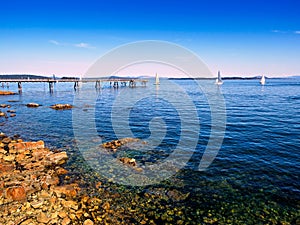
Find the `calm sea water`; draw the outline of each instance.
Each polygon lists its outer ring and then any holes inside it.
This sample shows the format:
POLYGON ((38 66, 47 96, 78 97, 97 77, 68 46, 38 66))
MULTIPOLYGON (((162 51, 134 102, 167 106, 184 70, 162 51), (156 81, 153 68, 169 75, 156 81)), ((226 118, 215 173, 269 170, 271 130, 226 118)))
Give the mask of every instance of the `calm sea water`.
MULTIPOLYGON (((182 195, 189 193, 188 197, 172 203, 170 207, 180 207, 185 210, 182 217, 178 216, 177 221, 182 220, 184 224, 218 223, 223 224, 253 224, 300 223, 300 154, 299 150, 300 136, 300 78, 287 78, 285 79, 268 79, 266 85, 262 87, 257 80, 226 80, 220 88, 213 85, 212 91, 223 95, 226 112, 226 128, 222 145, 210 166, 204 171, 198 171, 199 162, 208 143, 212 126, 212 110, 207 93, 202 93, 196 82, 189 80, 179 80, 171 81, 163 80, 158 88, 150 82, 147 86, 134 88, 122 87, 116 89, 105 86, 100 91, 96 91, 93 84, 84 84, 80 90, 75 92, 72 84, 56 84, 53 93, 49 93, 48 86, 43 84, 23 84, 23 94, 12 96, 0 96, 1 103, 11 104, 11 109, 16 110, 17 117, 5 119, 0 117, 0 130, 9 135, 20 134, 24 140, 44 140, 48 147, 66 150, 71 157, 67 166, 75 178, 83 177, 86 181, 81 184, 88 189, 92 189, 91 180, 100 180, 110 188, 118 190, 122 186, 123 190, 129 190, 133 193, 155 193, 160 197, 169 190, 178 190, 182 195), (182 169, 165 181, 155 184, 142 187, 132 187, 115 184, 111 178, 107 179, 91 166, 87 166, 86 158, 82 157, 81 150, 76 144, 78 131, 82 130, 82 136, 88 136, 89 122, 77 122, 81 115, 83 121, 87 120, 92 122, 95 129, 91 130, 95 135, 90 142, 98 145, 100 141, 108 141, 123 137, 136 137, 147 141, 151 147, 133 147, 114 156, 134 156, 141 167, 163 161, 173 154, 183 135, 188 145, 183 145, 175 157, 179 159, 178 166, 182 169), (58 103, 76 104, 74 110, 58 111, 52 110, 49 106, 58 103), (38 108, 28 108, 24 105, 30 102, 35 102, 43 105, 38 108), (191 156, 188 161, 184 159, 185 155, 191 156), (7 102, 14 99, 18 102, 7 102), (93 99, 88 102, 83 99, 93 99), (75 133, 74 122, 77 127, 75 133), (196 129, 199 124, 200 130, 196 129)), ((151 209, 142 206, 141 212, 147 214, 151 209)), ((163 223, 161 217, 152 216, 157 223, 163 223)), ((17 84, 11 84, 10 90, 17 91, 17 84)), ((124 205, 131 203, 123 201, 124 205)))

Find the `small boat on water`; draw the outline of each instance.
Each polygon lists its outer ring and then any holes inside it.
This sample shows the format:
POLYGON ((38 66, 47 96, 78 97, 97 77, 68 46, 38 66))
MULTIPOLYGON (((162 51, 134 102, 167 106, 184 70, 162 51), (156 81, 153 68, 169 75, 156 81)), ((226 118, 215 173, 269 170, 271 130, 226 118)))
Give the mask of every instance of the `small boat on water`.
POLYGON ((261 85, 265 85, 266 81, 265 77, 266 76, 262 75, 260 82, 261 85))
POLYGON ((223 83, 221 76, 220 71, 218 71, 218 76, 216 80, 216 84, 218 85, 222 85, 223 83))
POLYGON ((154 85, 160 85, 160 83, 159 78, 157 73, 156 72, 155 81, 154 85))

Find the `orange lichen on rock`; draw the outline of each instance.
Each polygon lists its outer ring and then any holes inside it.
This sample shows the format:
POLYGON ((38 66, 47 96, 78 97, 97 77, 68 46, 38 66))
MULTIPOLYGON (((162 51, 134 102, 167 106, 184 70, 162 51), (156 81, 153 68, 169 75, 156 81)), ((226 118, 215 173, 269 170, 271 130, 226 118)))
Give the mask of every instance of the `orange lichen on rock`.
POLYGON ((20 200, 25 200, 26 198, 26 192, 24 188, 25 187, 19 186, 15 186, 17 187, 10 187, 6 189, 6 198, 19 201, 20 200))

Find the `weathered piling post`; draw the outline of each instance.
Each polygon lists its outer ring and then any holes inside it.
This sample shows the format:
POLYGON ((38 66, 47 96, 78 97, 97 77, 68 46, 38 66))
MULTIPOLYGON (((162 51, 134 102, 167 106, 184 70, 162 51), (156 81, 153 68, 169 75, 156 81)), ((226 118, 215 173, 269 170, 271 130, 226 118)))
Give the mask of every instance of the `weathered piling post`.
POLYGON ((49 89, 51 93, 53 90, 53 86, 54 86, 52 81, 49 81, 49 89))
POLYGON ((114 81, 114 85, 113 86, 114 88, 118 88, 119 86, 118 81, 114 81))
POLYGON ((147 83, 144 79, 142 82, 142 86, 146 86, 146 82, 147 83))
POLYGON ((22 90, 22 84, 19 80, 18 85, 18 89, 21 90, 22 90))
POLYGON ((136 85, 136 84, 135 80, 131 79, 129 83, 129 87, 135 87, 136 85))
POLYGON ((76 81, 74 83, 74 90, 77 90, 79 87, 79 83, 80 82, 76 81))
POLYGON ((101 87, 101 81, 99 80, 97 80, 95 86, 96 89, 100 89, 101 87))

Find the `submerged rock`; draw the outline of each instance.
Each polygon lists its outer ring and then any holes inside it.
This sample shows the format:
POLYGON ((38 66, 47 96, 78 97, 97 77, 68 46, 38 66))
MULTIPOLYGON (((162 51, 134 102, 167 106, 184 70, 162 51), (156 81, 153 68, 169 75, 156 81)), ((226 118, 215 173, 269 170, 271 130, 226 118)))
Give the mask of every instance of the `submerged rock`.
POLYGON ((0 111, 0 117, 7 117, 7 114, 3 112, 0 111))
POLYGON ((119 159, 119 160, 125 164, 127 165, 134 166, 134 168, 137 164, 136 165, 136 160, 133 158, 124 157, 119 159))
POLYGON ((102 147, 109 149, 110 149, 115 152, 120 147, 128 143, 135 142, 140 142, 141 140, 137 138, 122 138, 122 139, 110 141, 111 142, 106 142, 102 144, 102 147))
POLYGON ((9 105, 5 104, 0 104, 0 107, 2 108, 11 107, 9 105))
POLYGON ((183 201, 191 194, 189 193, 185 193, 185 194, 175 189, 171 190, 170 189, 167 193, 167 196, 173 200, 174 201, 183 201))
POLYGON ((56 104, 49 107, 56 110, 60 110, 71 109, 74 107, 70 104, 56 104))
POLYGON ((8 100, 8 102, 15 102, 13 103, 18 102, 19 102, 19 100, 8 100))
MULTIPOLYGON (((102 144, 102 147, 108 149, 114 153, 121 147, 129 143, 139 142, 143 144, 147 143, 146 142, 142 142, 140 139, 136 138, 122 138, 122 139, 110 141, 111 142, 106 142, 102 144)), ((122 157, 117 159, 124 164, 132 167, 138 172, 142 172, 143 170, 142 168, 138 166, 136 160, 133 158, 126 157, 122 157)), ((129 145, 125 146, 128 147, 128 146, 129 145)))
POLYGON ((61 165, 65 163, 67 161, 68 157, 66 153, 67 152, 59 152, 61 153, 56 153, 48 155, 47 158, 52 164, 61 165))
POLYGON ((0 91, 0 95, 15 95, 16 93, 9 91, 0 91))
POLYGON ((31 107, 35 108, 41 106, 39 104, 35 103, 30 103, 26 104, 27 107, 31 107))
POLYGON ((120 141, 121 140, 114 140, 116 141, 107 142, 102 144, 102 146, 106 148, 110 148, 111 150, 115 152, 119 146, 120 147, 122 145, 120 141))

